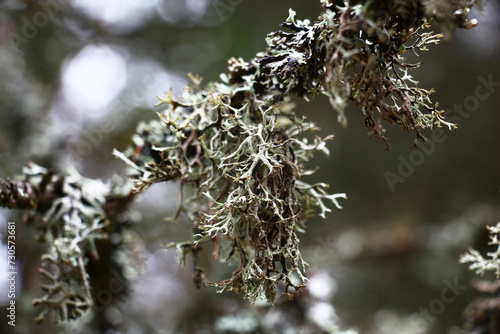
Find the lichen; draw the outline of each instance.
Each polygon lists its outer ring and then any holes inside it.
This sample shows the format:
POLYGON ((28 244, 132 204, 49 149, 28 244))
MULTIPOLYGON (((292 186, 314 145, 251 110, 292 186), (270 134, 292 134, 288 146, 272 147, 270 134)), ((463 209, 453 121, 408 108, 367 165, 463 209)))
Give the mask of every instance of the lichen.
POLYGON ((490 240, 489 245, 493 245, 498 248, 494 251, 487 253, 487 257, 483 257, 483 255, 478 251, 474 249, 470 248, 466 253, 461 256, 460 261, 462 263, 469 263, 469 269, 474 271, 478 274, 482 275, 489 271, 494 271, 497 278, 500 278, 500 241, 498 237, 500 233, 500 222, 495 226, 487 226, 490 234, 490 240))
POLYGON ((298 233, 304 230, 305 222, 313 207, 318 207, 323 218, 330 210, 327 201, 339 207, 338 199, 347 197, 342 193, 328 195, 325 183, 307 184, 303 177, 312 174, 314 169, 306 165, 317 150, 329 154, 325 142, 333 137, 320 138, 311 135, 318 127, 296 113, 290 96, 295 95, 309 100, 319 94, 327 95, 342 124, 346 124, 345 108, 349 100, 362 109, 369 134, 384 140, 388 149, 389 144, 382 121, 401 126, 406 131, 415 130, 418 139, 425 140, 420 130, 444 125, 451 129, 454 125, 444 120, 442 112, 428 97, 433 91, 420 88, 409 73, 420 64, 406 63, 403 55, 409 51, 415 54, 438 42, 442 35, 429 32, 430 20, 437 19, 446 27, 469 27, 474 24, 464 16, 474 2, 446 1, 447 6, 439 6, 439 1, 322 1, 324 12, 314 24, 307 20, 297 20, 292 9, 282 26, 288 31, 277 30, 266 37, 267 49, 248 62, 232 57, 228 63, 228 74, 221 74, 221 80, 201 86, 202 78, 191 76, 193 83, 177 98, 171 91, 159 98, 162 111, 158 112, 159 120, 140 124, 134 137, 135 147, 123 152, 114 152, 132 168, 130 176, 138 193, 155 183, 173 180, 179 180, 183 197, 176 218, 183 214, 194 223, 193 240, 167 245, 178 249, 182 264, 190 252, 194 260, 194 280, 198 286, 208 283, 220 291, 240 291, 253 302, 262 297, 273 303, 280 288, 290 297, 304 285, 307 265, 300 254, 298 233), (214 246, 214 259, 237 262, 237 268, 228 279, 208 282, 198 262, 199 252, 210 243, 214 246))
MULTIPOLYGON (((292 288, 294 292, 300 287, 292 283, 294 273, 303 281, 306 265, 300 254, 297 234, 303 227, 310 204, 319 206, 323 216, 329 209, 324 201, 330 201, 339 206, 337 199, 345 194, 327 195, 325 184, 306 184, 301 176, 313 173, 304 166, 315 151, 328 152, 324 142, 331 137, 309 139, 303 135, 315 129, 313 124, 294 114, 289 98, 277 103, 274 95, 262 100, 255 98, 252 85, 232 85, 227 77, 221 83, 208 85, 206 90, 200 89, 196 83, 176 100, 170 92, 158 103, 166 108, 159 114, 160 120, 140 125, 135 140, 137 147, 124 154, 115 152, 133 168, 132 178, 139 192, 154 183, 169 180, 181 180, 182 190, 193 195, 182 201, 177 217, 183 213, 195 222, 196 228, 192 241, 170 245, 178 247, 183 263, 188 252, 195 256, 202 244, 214 242, 215 258, 238 262, 239 266, 228 279, 210 283, 221 291, 243 291, 246 297, 253 301, 265 295, 270 302, 275 299, 279 282, 284 281, 286 294, 292 288), (307 209, 303 211, 301 203, 306 203, 307 209)), ((205 280, 199 267, 195 265, 196 280, 200 286, 205 280)), ((231 63, 237 73, 243 64, 233 59, 231 63)))
MULTIPOLYGON (((42 267, 38 270, 43 277, 41 288, 45 294, 33 301, 34 306, 42 305, 43 309, 35 321, 42 322, 48 312, 53 311, 55 322, 77 319, 94 307, 94 300, 91 293, 92 279, 88 273, 89 259, 99 260, 98 241, 108 240, 111 231, 121 229, 117 225, 126 223, 127 217, 126 210, 128 203, 133 199, 124 193, 125 189, 116 179, 106 182, 85 178, 80 175, 73 169, 62 175, 31 162, 15 180, 0 180, 0 202, 6 207, 26 210, 25 220, 28 225, 35 224, 37 232, 37 240, 49 245, 47 252, 41 256, 42 267), (121 213, 121 219, 116 218, 121 213)), ((121 249, 123 242, 107 249, 121 249)))

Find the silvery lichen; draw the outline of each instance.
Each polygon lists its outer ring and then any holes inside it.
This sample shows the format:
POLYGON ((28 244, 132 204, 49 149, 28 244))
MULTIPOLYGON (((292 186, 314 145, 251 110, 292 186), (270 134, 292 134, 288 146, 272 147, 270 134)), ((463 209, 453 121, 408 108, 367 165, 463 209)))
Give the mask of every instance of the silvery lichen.
POLYGON ((94 300, 91 289, 97 278, 88 276, 89 259, 99 260, 99 242, 107 243, 106 250, 111 251, 122 249, 122 243, 109 245, 109 237, 112 232, 122 231, 120 225, 127 224, 126 207, 132 198, 125 195, 121 186, 116 181, 104 182, 81 177, 74 169, 65 174, 59 174, 32 163, 23 169, 23 174, 14 180, 0 180, 0 202, 4 207, 22 209, 26 210, 25 218, 28 225, 36 223, 37 239, 50 245, 48 251, 41 256, 42 266, 39 270, 43 277, 41 288, 44 292, 43 296, 34 300, 32 304, 45 306, 36 321, 41 322, 49 311, 54 311, 55 321, 65 321, 79 318, 94 307, 94 300))
POLYGON ((488 244, 496 248, 484 256, 478 251, 471 248, 464 254, 460 258, 460 262, 469 264, 469 269, 482 276, 488 272, 494 272, 496 279, 491 281, 487 279, 475 280, 471 283, 472 289, 478 295, 467 307, 464 313, 465 321, 464 328, 470 332, 479 333, 491 333, 492 331, 490 324, 495 324, 498 317, 499 294, 500 280, 500 242, 499 238, 500 232, 500 222, 495 226, 488 226, 490 237, 490 241, 488 244))
POLYGON ((496 251, 488 252, 487 257, 483 257, 483 255, 478 251, 472 248, 468 250, 468 252, 461 256, 460 261, 462 263, 469 263, 469 269, 474 271, 478 274, 482 275, 488 271, 494 271, 497 278, 500 278, 500 241, 498 237, 500 233, 500 222, 495 226, 487 226, 490 233, 490 240, 489 244, 497 247, 496 251))
POLYGON ((474 1, 321 1, 325 11, 316 22, 296 19, 293 9, 282 26, 286 31, 279 30, 267 36, 267 50, 249 61, 233 58, 228 61, 228 73, 221 75, 221 80, 202 87, 200 78, 191 76, 193 83, 177 98, 170 92, 160 99, 159 120, 140 124, 134 137, 135 147, 123 153, 114 152, 132 168, 130 176, 139 192, 158 182, 180 180, 183 197, 177 215, 184 214, 196 225, 192 240, 167 245, 177 248, 182 264, 190 252, 194 260, 194 280, 198 286, 208 282, 198 262, 198 255, 203 247, 213 246, 215 259, 237 263, 237 268, 229 278, 209 283, 220 291, 242 291, 251 302, 264 297, 272 303, 282 282, 284 293, 290 296, 304 285, 307 265, 301 257, 297 233, 302 231, 313 207, 319 207, 321 217, 330 210, 328 201, 339 207, 338 198, 346 198, 343 193, 328 195, 326 183, 309 184, 302 178, 314 172, 306 164, 316 150, 327 153, 326 138, 310 137, 316 126, 295 113, 290 96, 294 95, 309 99, 321 93, 328 96, 342 123, 346 124, 345 107, 349 100, 361 108, 370 134, 383 139, 389 148, 382 121, 402 126, 405 131, 415 130, 419 139, 426 140, 419 130, 444 125, 451 129, 454 125, 444 120, 442 113, 428 96, 433 92, 419 87, 409 72, 420 65, 406 62, 403 55, 408 52, 417 53, 438 42, 442 35, 428 31, 432 18, 446 27, 472 27, 475 23, 465 17, 474 1))
MULTIPOLYGON (((315 129, 314 125, 293 113, 289 99, 277 100, 275 93, 257 100, 253 86, 252 75, 246 77, 250 84, 231 85, 232 78, 224 77, 221 83, 208 85, 207 89, 201 90, 196 83, 176 100, 170 93, 160 99, 160 104, 166 108, 159 114, 161 120, 140 125, 135 140, 137 147, 126 154, 116 153, 131 165, 134 171, 132 177, 138 190, 143 190, 153 183, 169 180, 180 180, 182 185, 189 188, 192 198, 184 199, 179 212, 184 212, 196 223, 196 231, 192 241, 176 244, 183 261, 189 251, 196 257, 201 245, 213 241, 216 258, 239 262, 239 267, 229 279, 211 283, 221 290, 243 291, 251 301, 264 295, 272 302, 276 296, 278 283, 283 280, 287 294, 290 288, 299 289, 293 282, 294 273, 303 281, 306 266, 299 252, 297 232, 302 229, 310 205, 320 206, 322 216, 329 210, 326 202, 330 201, 339 206, 337 199, 345 194, 327 195, 325 183, 307 184, 300 177, 312 173, 304 165, 318 149, 328 154, 324 139, 315 137, 311 141, 303 135, 315 129), (302 209, 301 203, 306 203, 306 210, 302 209)), ((245 70, 246 63, 234 59, 230 62, 236 73, 245 70)), ((195 266, 195 280, 200 285, 205 282, 201 269, 195 266)))

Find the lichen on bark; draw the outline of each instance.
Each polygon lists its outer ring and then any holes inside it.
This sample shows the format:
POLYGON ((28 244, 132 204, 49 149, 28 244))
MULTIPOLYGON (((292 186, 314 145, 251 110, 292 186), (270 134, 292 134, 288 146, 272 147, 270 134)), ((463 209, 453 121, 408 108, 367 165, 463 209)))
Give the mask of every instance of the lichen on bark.
POLYGON ((409 51, 415 53, 426 50, 429 45, 437 44, 442 35, 429 32, 430 21, 434 20, 447 29, 454 27, 472 28, 476 23, 465 16, 475 1, 322 1, 324 11, 317 21, 297 20, 293 9, 281 26, 286 29, 270 33, 266 39, 268 48, 249 61, 232 57, 228 63, 228 72, 221 75, 221 80, 202 87, 200 77, 191 76, 193 83, 177 98, 170 92, 159 98, 162 111, 158 112, 159 120, 140 124, 134 137, 135 146, 123 153, 114 152, 131 167, 131 176, 138 193, 158 182, 180 180, 182 194, 192 194, 182 200, 176 217, 184 213, 194 224, 193 239, 184 242, 167 244, 178 249, 181 261, 185 263, 187 254, 191 253, 194 260, 194 281, 199 286, 208 283, 223 291, 240 291, 253 302, 262 297, 273 303, 282 282, 284 293, 290 296, 304 286, 306 265, 300 254, 298 232, 303 231, 305 221, 314 206, 319 207, 321 217, 330 210, 327 201, 339 207, 338 199, 347 197, 342 193, 328 195, 326 183, 309 184, 302 178, 312 173, 314 169, 306 165, 316 150, 328 153, 325 142, 333 136, 322 138, 310 136, 317 126, 296 114, 290 96, 295 95, 309 100, 319 94, 327 95, 342 124, 346 124, 345 108, 349 100, 361 108, 369 134, 384 140, 388 149, 389 143, 383 123, 400 125, 405 131, 414 130, 419 140, 425 140, 420 129, 445 126, 451 129, 455 126, 444 120, 443 113, 428 97, 433 92, 419 87, 409 72, 420 65, 407 63, 402 55, 409 51), (202 244, 205 248, 211 242, 216 260, 236 261, 237 269, 226 279, 208 282, 197 260, 202 244))

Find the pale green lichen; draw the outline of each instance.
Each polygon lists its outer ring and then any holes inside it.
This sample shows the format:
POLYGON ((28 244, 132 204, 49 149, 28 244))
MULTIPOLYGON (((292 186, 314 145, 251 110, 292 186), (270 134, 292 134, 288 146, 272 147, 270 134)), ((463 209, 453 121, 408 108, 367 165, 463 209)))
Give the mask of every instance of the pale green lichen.
MULTIPOLYGON (((176 244, 184 264, 187 253, 198 250, 197 245, 213 241, 217 258, 239 261, 240 266, 228 280, 211 283, 222 291, 228 290, 243 291, 247 297, 253 301, 265 294, 271 302, 277 294, 276 286, 280 281, 284 282, 288 294, 288 288, 299 289, 292 282, 294 273, 303 280, 306 266, 299 252, 297 233, 305 220, 307 212, 302 210, 301 202, 320 206, 322 215, 330 210, 323 202, 328 199, 338 206, 337 198, 345 198, 344 194, 328 195, 325 190, 327 185, 320 183, 311 185, 299 180, 303 174, 311 174, 304 166, 315 151, 328 152, 323 138, 316 137, 309 141, 304 134, 315 129, 315 125, 295 115, 289 100, 274 102, 273 96, 262 100, 252 98, 251 87, 246 88, 223 81, 227 94, 220 94, 221 84, 209 84, 206 91, 193 86, 176 100, 169 94, 159 102, 165 109, 159 115, 161 120, 140 125, 136 143, 140 146, 134 151, 130 150, 127 154, 115 153, 130 164, 135 172, 131 175, 139 192, 156 182, 179 179, 183 185, 191 188, 192 198, 183 200, 179 213, 185 213, 196 223, 196 231, 191 242, 176 244), (245 100, 235 103, 238 94, 248 95, 245 100)), ((201 283, 204 279, 200 277, 196 279, 201 283)))
POLYGON ((432 91, 419 88, 408 72, 419 65, 406 63, 402 54, 426 50, 429 44, 437 44, 442 35, 429 32, 429 20, 439 17, 446 26, 467 25, 467 18, 461 13, 473 3, 451 2, 447 9, 456 14, 443 15, 437 8, 427 15, 426 8, 436 2, 410 1, 396 1, 393 7, 382 1, 322 1, 325 11, 316 22, 296 20, 293 9, 282 26, 289 31, 275 31, 266 36, 267 49, 248 62, 231 57, 228 64, 228 74, 221 74, 221 81, 201 87, 201 78, 192 77, 193 84, 177 99, 171 92, 159 98, 163 110, 158 113, 160 120, 140 124, 134 139, 136 147, 124 153, 114 152, 133 169, 130 175, 138 192, 145 190, 153 183, 174 180, 180 180, 182 195, 188 186, 190 196, 184 196, 176 217, 183 213, 195 224, 193 240, 168 246, 177 246, 184 264, 187 253, 192 253, 194 260, 194 280, 199 286, 207 281, 197 260, 202 244, 213 243, 215 258, 237 262, 237 268, 229 278, 209 283, 220 291, 242 291, 251 302, 263 297, 272 302, 277 295, 279 283, 284 283, 284 293, 289 295, 304 285, 306 264, 299 253, 297 232, 302 231, 311 206, 319 207, 321 216, 330 211, 327 200, 339 207, 338 198, 345 198, 345 194, 328 195, 325 183, 307 184, 302 177, 313 173, 306 165, 316 150, 328 153, 325 141, 332 138, 310 137, 316 126, 295 113, 289 95, 296 95, 308 99, 320 94, 327 95, 341 122, 346 123, 345 108, 349 100, 362 108, 369 133, 384 140, 389 148, 382 121, 402 126, 405 131, 415 130, 419 139, 426 140, 419 130, 444 125, 451 129, 454 125, 445 121, 441 112, 429 97, 432 91), (295 277, 301 278, 298 285, 293 283, 295 277))
POLYGON ((483 257, 483 255, 478 251, 472 248, 468 250, 468 252, 461 256, 460 261, 462 263, 469 263, 469 269, 474 271, 478 274, 482 275, 489 271, 494 271, 497 278, 500 278, 500 241, 498 237, 500 233, 500 222, 495 226, 487 226, 490 233, 490 240, 489 245, 493 245, 497 247, 496 251, 488 252, 487 257, 483 257))
MULTIPOLYGON (((59 174, 31 162, 15 180, 0 180, 0 204, 9 208, 25 209, 28 213, 24 216, 28 224, 36 222, 37 240, 49 245, 47 252, 41 256, 42 266, 39 271, 43 277, 41 288, 44 292, 43 296, 34 300, 33 305, 42 305, 43 309, 35 321, 42 322, 48 312, 53 311, 55 321, 66 321, 79 318, 94 307, 94 300, 92 296, 92 279, 88 273, 89 259, 97 261, 99 257, 98 242, 106 244, 112 231, 121 231, 120 225, 127 223, 126 207, 132 198, 123 194, 124 189, 116 179, 106 182, 84 178, 74 170, 70 170, 65 174, 59 174), (121 218, 116 217, 121 213, 121 218)), ((125 243, 119 242, 106 248, 109 252, 122 249, 125 243)))

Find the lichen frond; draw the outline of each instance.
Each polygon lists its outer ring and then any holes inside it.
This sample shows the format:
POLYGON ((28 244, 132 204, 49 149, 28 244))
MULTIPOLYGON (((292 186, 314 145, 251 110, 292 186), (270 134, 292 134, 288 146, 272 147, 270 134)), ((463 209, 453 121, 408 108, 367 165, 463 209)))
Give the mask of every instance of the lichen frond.
POLYGON ((469 269, 475 271, 477 274, 482 275, 488 271, 494 271, 497 278, 500 278, 500 241, 498 237, 500 233, 500 222, 495 226, 487 226, 490 234, 490 240, 489 245, 493 245, 498 248, 494 251, 487 253, 487 257, 483 257, 483 255, 478 251, 471 248, 465 254, 461 256, 460 261, 462 263, 469 263, 469 269))

